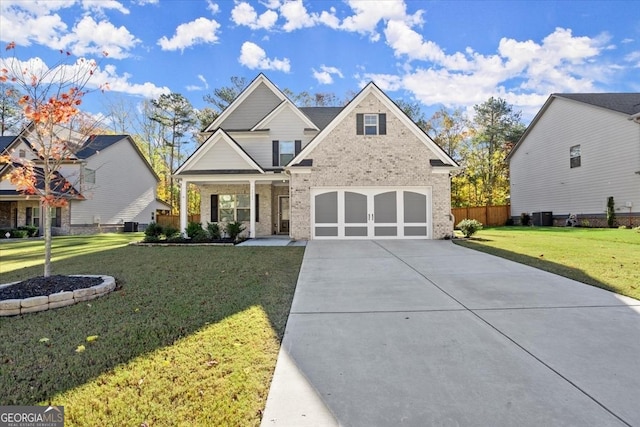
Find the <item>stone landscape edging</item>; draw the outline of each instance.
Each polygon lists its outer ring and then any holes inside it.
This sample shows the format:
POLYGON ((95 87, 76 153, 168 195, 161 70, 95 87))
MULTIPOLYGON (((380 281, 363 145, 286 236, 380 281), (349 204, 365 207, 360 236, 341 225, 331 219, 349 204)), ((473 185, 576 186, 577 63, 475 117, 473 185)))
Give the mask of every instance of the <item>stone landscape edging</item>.
MULTIPOLYGON (((73 277, 96 277, 102 279, 102 283, 86 288, 77 289, 73 291, 64 291, 44 296, 38 296, 22 299, 0 300, 0 317, 12 316, 34 312, 39 312, 75 304, 81 302, 88 301, 105 295, 113 291, 116 287, 115 278, 111 276, 101 275, 69 275, 73 277)), ((1 289, 21 282, 17 281, 11 283, 0 285, 1 289)))

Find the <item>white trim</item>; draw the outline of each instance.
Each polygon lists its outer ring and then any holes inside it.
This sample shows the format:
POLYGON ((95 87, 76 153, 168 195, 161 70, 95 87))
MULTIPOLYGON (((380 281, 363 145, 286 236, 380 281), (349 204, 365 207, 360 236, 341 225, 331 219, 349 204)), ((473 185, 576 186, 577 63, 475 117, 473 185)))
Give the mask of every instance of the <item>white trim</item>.
POLYGON ((247 155, 233 139, 222 129, 219 129, 200 145, 196 150, 178 169, 174 174, 174 176, 189 170, 189 168, 193 166, 210 150, 218 143, 222 140, 228 144, 247 164, 251 168, 265 174, 265 172, 251 157, 247 155))
MULTIPOLYGON (((299 163, 309 155, 322 140, 334 130, 336 126, 342 122, 348 115, 352 114, 354 109, 369 95, 372 94, 382 102, 388 110, 392 113, 433 153, 444 163, 454 165, 447 170, 460 169, 456 162, 450 157, 424 132, 383 92, 371 81, 322 131, 289 163, 289 166, 299 163)), ((387 132, 388 130, 388 119, 387 121, 387 132)))
POLYGON ((251 129, 252 132, 259 131, 278 115, 284 108, 288 106, 304 123, 308 125, 309 128, 313 128, 317 131, 319 130, 316 125, 289 100, 285 99, 271 112, 266 116, 251 129))
POLYGON ((236 110, 238 106, 243 104, 246 99, 251 95, 262 82, 282 101, 288 98, 272 83, 269 80, 264 74, 260 73, 238 97, 234 100, 232 102, 203 132, 210 132, 220 127, 220 124, 225 120, 236 110))
POLYGON ((373 239, 432 239, 433 233, 432 186, 403 186, 399 187, 385 186, 377 187, 310 187, 310 211, 309 220, 311 238, 319 240, 346 239, 368 240, 373 239), (346 226, 345 219, 344 193, 348 191, 362 194, 367 197, 367 205, 368 219, 366 223, 351 225, 356 226, 367 227, 367 236, 345 236, 345 230, 346 226), (315 218, 315 197, 319 195, 337 191, 337 222, 325 224, 323 226, 337 228, 337 236, 316 236, 315 218), (393 223, 377 223, 373 217, 374 207, 374 197, 379 194, 396 191, 396 207, 397 221, 393 223), (421 194, 426 197, 426 223, 404 223, 404 193, 407 191, 421 194), (426 227, 426 236, 404 236, 405 227, 426 227), (396 227, 398 233, 393 236, 375 236, 375 227, 396 227))

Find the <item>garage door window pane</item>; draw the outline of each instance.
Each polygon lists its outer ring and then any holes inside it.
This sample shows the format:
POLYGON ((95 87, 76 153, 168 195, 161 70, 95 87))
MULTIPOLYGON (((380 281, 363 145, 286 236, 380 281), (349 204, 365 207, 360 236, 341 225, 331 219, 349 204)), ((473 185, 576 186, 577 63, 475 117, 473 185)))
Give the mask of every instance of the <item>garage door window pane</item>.
POLYGON ((376 226, 374 232, 376 237, 377 236, 397 236, 397 227, 387 226, 389 227, 381 226, 376 226))
POLYGON ((380 194, 374 196, 374 213, 375 223, 397 223, 397 214, 396 191, 389 192, 380 194))
POLYGON ((404 227, 404 235, 407 236, 427 236, 427 227, 423 226, 406 226, 408 227, 404 227))
POLYGON ((423 223, 427 222, 426 199, 426 195, 413 192, 405 191, 404 194, 404 223, 423 223))
POLYGON ((336 191, 332 192, 322 194, 315 196, 315 223, 338 223, 337 193, 336 191))
POLYGON ((366 226, 362 227, 349 226, 345 227, 345 236, 350 237, 363 236, 367 236, 367 234, 368 230, 366 226))
POLYGON ((367 196, 362 194, 347 191, 345 194, 345 223, 367 223, 367 196))
POLYGON ((315 227, 315 234, 316 236, 325 237, 337 237, 338 235, 338 227, 315 227))

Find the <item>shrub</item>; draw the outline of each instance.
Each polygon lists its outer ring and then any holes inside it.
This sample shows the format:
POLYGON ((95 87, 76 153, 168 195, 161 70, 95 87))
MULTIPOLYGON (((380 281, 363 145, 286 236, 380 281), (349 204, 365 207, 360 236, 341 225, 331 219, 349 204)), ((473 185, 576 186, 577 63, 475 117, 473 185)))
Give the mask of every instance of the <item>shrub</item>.
POLYGON ((225 231, 233 241, 235 241, 243 230, 245 229, 245 227, 241 222, 235 221, 237 222, 232 222, 227 224, 225 228, 225 231))
POLYGON ((199 222, 189 222, 186 229, 186 233, 188 237, 194 240, 202 240, 202 239, 207 237, 206 233, 202 226, 199 222))
POLYGON ((142 242, 149 243, 155 243, 160 242, 160 238, 158 236, 146 235, 145 236, 142 242))
POLYGON ((39 231, 38 227, 31 225, 28 225, 24 226, 18 227, 18 230, 22 230, 27 231, 28 237, 37 237, 39 231))
POLYGON ((207 231, 209 235, 210 238, 216 240, 221 238, 221 232, 220 227, 218 223, 207 223, 207 231))
POLYGON ((514 222, 513 218, 508 218, 505 223, 505 226, 513 226, 514 224, 514 222))
POLYGON ((164 231, 163 233, 167 239, 170 239, 179 235, 180 233, 179 229, 169 225, 169 226, 164 227, 164 231))
POLYGON ((531 223, 531 218, 529 214, 527 213, 521 213, 520 218, 520 222, 522 226, 529 226, 531 223))
POLYGON ((472 219, 464 219, 458 223, 457 228, 461 230, 465 237, 470 237, 478 231, 482 229, 482 224, 476 220, 472 219))
POLYGON ((12 239, 13 238, 24 238, 28 237, 29 232, 26 230, 15 229, 10 231, 12 239))
POLYGON ((159 224, 155 222, 150 222, 147 226, 144 232, 145 236, 158 237, 158 239, 162 233, 163 235, 163 227, 159 224))
POLYGON ((616 220, 615 207, 614 198, 615 197, 611 196, 607 198, 607 211, 606 209, 607 224, 609 228, 613 228, 616 220))

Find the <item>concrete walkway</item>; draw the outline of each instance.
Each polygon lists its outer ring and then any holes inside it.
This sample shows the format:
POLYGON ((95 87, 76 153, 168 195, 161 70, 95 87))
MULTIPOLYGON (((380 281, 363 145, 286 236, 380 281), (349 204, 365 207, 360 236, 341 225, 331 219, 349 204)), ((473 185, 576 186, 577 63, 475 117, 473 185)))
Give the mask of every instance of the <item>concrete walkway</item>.
POLYGON ((460 247, 448 241, 310 241, 307 246, 287 326, 261 426, 626 426, 640 424, 640 302, 526 266, 460 247))

